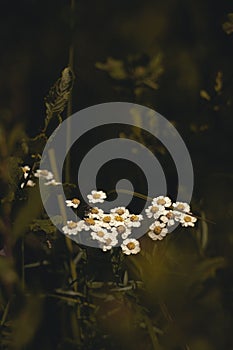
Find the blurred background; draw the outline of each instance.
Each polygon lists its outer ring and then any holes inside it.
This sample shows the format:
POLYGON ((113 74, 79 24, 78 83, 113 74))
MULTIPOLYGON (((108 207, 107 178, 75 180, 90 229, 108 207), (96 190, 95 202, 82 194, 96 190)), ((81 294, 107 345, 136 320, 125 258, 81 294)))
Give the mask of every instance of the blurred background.
MULTIPOLYGON (((233 73, 232 68, 233 26, 232 5, 227 1, 218 2, 197 0, 93 1, 35 0, 7 1, 1 0, 0 34, 1 38, 0 74, 1 217, 0 226, 1 237, 0 276, 1 287, 0 302, 0 349, 103 349, 228 350, 233 349, 232 329, 233 325, 233 270, 232 255, 233 239, 231 223, 233 218, 232 153, 233 107, 232 103, 233 73), (146 238, 141 239, 143 251, 139 256, 116 262, 114 254, 105 256, 104 261, 97 253, 67 242, 62 235, 49 226, 30 227, 32 219, 46 220, 41 211, 39 195, 34 189, 20 190, 20 166, 33 163, 33 156, 43 150, 43 137, 36 143, 35 139, 43 130, 46 112, 44 98, 70 61, 75 75, 71 102, 62 115, 64 119, 71 109, 75 112, 96 104, 113 101, 135 102, 154 109, 172 122, 182 136, 190 153, 194 168, 195 182, 192 205, 193 212, 202 218, 195 229, 177 229, 173 236, 153 248, 146 238), (121 287, 114 289, 112 283, 119 278, 121 287)), ((170 196, 177 192, 166 150, 146 135, 130 130, 114 129, 120 136, 146 140, 158 157, 171 179, 170 196)), ((84 154, 93 142, 85 139, 78 146, 84 154)), ((68 195, 77 194, 75 186, 68 186, 68 195)))

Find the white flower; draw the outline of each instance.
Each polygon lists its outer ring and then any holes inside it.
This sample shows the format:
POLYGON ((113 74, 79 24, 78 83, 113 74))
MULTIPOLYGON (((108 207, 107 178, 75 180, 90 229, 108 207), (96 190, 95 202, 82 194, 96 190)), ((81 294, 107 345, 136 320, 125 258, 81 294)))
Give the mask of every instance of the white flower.
POLYGON ((62 185, 62 183, 60 182, 58 182, 54 179, 53 179, 49 181, 44 183, 44 185, 51 186, 55 186, 62 185))
POLYGON ((165 209, 164 206, 158 205, 151 205, 153 206, 149 206, 145 211, 148 218, 152 218, 153 217, 154 219, 158 219, 161 215, 163 215, 165 209))
POLYGON ((92 231, 91 234, 92 239, 97 240, 101 242, 105 242, 106 238, 107 238, 108 232, 106 229, 101 229, 101 228, 97 231, 92 231))
POLYGON ((132 233, 131 229, 130 229, 123 225, 118 225, 120 226, 114 227, 112 228, 112 232, 117 235, 121 235, 121 238, 124 239, 128 238, 128 236, 132 233))
POLYGON ((92 208, 91 208, 88 214, 88 216, 89 218, 98 219, 100 220, 103 216, 104 215, 104 211, 103 210, 98 208, 99 207, 94 207, 92 208))
POLYGON ((173 203, 172 205, 175 211, 176 210, 182 212, 188 213, 189 211, 190 213, 190 207, 187 203, 183 202, 175 202, 177 203, 173 203))
POLYGON ((152 203, 153 206, 157 206, 170 207, 171 205, 171 199, 169 197, 165 196, 160 196, 153 198, 152 203))
POLYGON ((26 187, 24 186, 29 187, 33 187, 37 184, 31 180, 29 180, 26 182, 26 186, 24 181, 20 186, 22 188, 26 187))
POLYGON ((105 198, 106 200, 106 195, 103 191, 99 191, 93 190, 92 189, 91 194, 87 195, 87 197, 89 201, 89 203, 98 203, 96 202, 103 203, 104 201, 105 198))
POLYGON ((27 165, 24 166, 20 168, 22 169, 24 173, 27 172, 29 172, 31 168, 27 165))
POLYGON ((79 232, 82 231, 83 227, 83 221, 75 222, 71 221, 67 221, 67 225, 65 225, 62 229, 65 234, 71 235, 75 235, 79 232))
POLYGON ((26 165, 22 167, 21 168, 23 172, 24 179, 26 179, 28 176, 31 168, 27 165, 26 165))
POLYGON ((119 243, 118 242, 117 238, 114 236, 110 234, 105 238, 105 241, 103 245, 102 246, 102 250, 105 251, 113 249, 111 248, 117 245, 115 244, 119 243))
POLYGON ((45 179, 47 180, 51 180, 53 179, 53 175, 52 172, 49 171, 45 169, 41 170, 42 169, 38 169, 34 174, 34 176, 40 178, 40 177, 45 179))
POLYGON ((124 216, 116 214, 117 213, 115 213, 111 215, 112 219, 111 223, 109 224, 112 226, 116 227, 126 224, 126 223, 128 219, 128 217, 124 217, 124 216))
POLYGON ((190 215, 186 214, 182 214, 179 218, 179 220, 182 225, 182 226, 187 227, 189 226, 194 227, 194 224, 197 220, 198 219, 190 215))
POLYGON ((141 222, 139 222, 143 220, 143 216, 139 214, 140 215, 130 214, 128 219, 126 221, 126 225, 129 227, 139 227, 141 224, 141 222))
POLYGON ((80 200, 76 198, 71 199, 73 200, 67 200, 65 201, 67 206, 67 207, 71 207, 76 208, 79 206, 80 202, 80 200))
POLYGON ((105 228, 107 229, 111 229, 111 226, 114 224, 113 217, 111 214, 107 214, 105 212, 101 218, 100 217, 99 224, 100 226, 105 228))
POLYGON ((164 215, 161 216, 160 219, 162 222, 167 224, 167 226, 172 226, 176 223, 174 222, 177 221, 177 217, 176 212, 175 212, 171 210, 167 211, 166 209, 164 212, 164 215))
POLYGON ((150 228, 150 232, 149 230, 148 235, 152 240, 161 240, 167 235, 168 231, 168 229, 166 228, 164 223, 160 223, 159 221, 155 221, 149 228, 150 228))
POLYGON ((129 215, 129 210, 124 207, 117 207, 112 209, 111 208, 111 213, 121 217, 123 218, 127 218, 129 215))
POLYGON ((132 254, 136 254, 140 252, 140 248, 139 241, 138 241, 135 239, 125 239, 121 245, 122 250, 124 254, 128 255, 132 254))
POLYGON ((92 218, 85 218, 84 221, 83 225, 83 229, 87 231, 90 230, 90 229, 94 231, 98 231, 101 227, 100 223, 99 221, 92 218))

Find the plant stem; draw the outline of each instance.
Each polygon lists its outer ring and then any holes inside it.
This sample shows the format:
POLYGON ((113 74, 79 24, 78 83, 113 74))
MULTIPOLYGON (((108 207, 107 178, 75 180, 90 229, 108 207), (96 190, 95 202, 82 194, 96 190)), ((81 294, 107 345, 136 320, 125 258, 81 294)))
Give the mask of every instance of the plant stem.
MULTIPOLYGON (((71 128, 69 120, 69 118, 72 114, 72 91, 71 89, 68 101, 67 110, 67 120, 66 141, 66 145, 67 153, 65 171, 65 178, 67 183, 71 182, 70 181, 70 166, 71 162, 69 149, 68 149, 70 138, 71 128)), ((74 72, 74 47, 73 38, 74 22, 73 15, 74 17, 75 4, 75 0, 71 0, 70 8, 71 10, 71 15, 70 28, 72 37, 71 42, 69 49, 69 52, 68 65, 72 72, 74 72)))

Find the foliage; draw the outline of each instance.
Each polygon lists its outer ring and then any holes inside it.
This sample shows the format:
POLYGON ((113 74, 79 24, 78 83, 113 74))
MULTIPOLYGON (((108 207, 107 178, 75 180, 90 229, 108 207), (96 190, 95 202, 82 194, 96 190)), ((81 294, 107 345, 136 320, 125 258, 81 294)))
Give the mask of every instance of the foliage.
MULTIPOLYGON (((148 1, 143 12, 136 5, 132 15, 136 37, 145 36, 145 43, 139 40, 133 47, 132 40, 126 39, 126 50, 116 58, 115 52, 105 52, 98 39, 93 45, 100 57, 95 65, 101 80, 110 77, 106 84, 102 86, 91 77, 91 83, 95 88, 89 86, 89 61, 83 60, 81 52, 78 60, 77 75, 81 77, 81 86, 78 97, 87 94, 88 104, 95 93, 97 102, 100 95, 114 91, 113 100, 128 100, 146 105, 170 114, 174 124, 182 131, 193 158, 196 180, 193 202, 194 212, 200 216, 197 228, 178 229, 165 240, 152 245, 148 237, 142 239, 142 249, 139 255, 126 257, 117 248, 106 253, 78 245, 58 232, 44 212, 37 186, 31 188, 26 185, 22 167, 29 163, 31 169, 30 176, 38 166, 42 152, 54 122, 59 123, 64 119, 67 105, 75 88, 73 66, 65 68, 45 99, 45 113, 42 130, 32 137, 20 120, 9 117, 10 113, 1 109, 2 119, 0 126, 0 229, 1 237, 0 260, 0 349, 52 349, 109 350, 113 349, 162 350, 215 350, 232 348, 232 244, 232 180, 229 143, 232 127, 232 97, 231 74, 228 66, 213 56, 213 47, 209 46, 208 59, 212 62, 210 66, 204 65, 204 70, 209 79, 200 82, 196 90, 192 84, 191 72, 199 72, 189 55, 185 56, 183 51, 186 44, 194 61, 200 60, 206 49, 204 44, 200 49, 192 49, 190 22, 195 26, 195 10, 200 9, 190 2, 188 11, 182 1, 185 24, 179 28, 178 5, 170 2, 170 7, 161 3, 155 12, 148 1), (168 11, 175 19, 177 50, 168 35, 172 30, 168 11), (187 110, 190 101, 181 85, 192 86, 191 92, 195 108, 187 110), (180 43, 179 30, 186 28, 188 42, 180 43), (151 50, 156 40, 162 42, 160 50, 151 50), (191 74, 186 75, 187 81, 183 82, 181 73, 185 70, 191 74), (150 20, 141 26, 145 13, 150 20), (177 87, 177 91, 168 89, 170 85, 177 87), (190 10, 192 19, 188 15, 190 10)), ((162 145, 156 143, 140 130, 134 129, 129 131, 120 131, 119 136, 129 137, 142 143, 149 143, 151 149, 163 163, 167 164, 168 156, 162 145)), ((77 194, 77 185, 68 180, 63 186, 68 199, 77 194)), ((232 34, 232 13, 222 27, 226 34, 232 34)), ((208 16, 205 12, 197 23, 197 36, 203 26, 208 16)), ((113 14, 107 13, 114 26, 118 9, 114 8, 113 14)), ((91 58, 90 43, 85 37, 79 46, 83 49, 84 41, 88 42, 87 56, 91 58)), ((132 24, 128 18, 125 24, 129 31, 132 24)), ((56 220, 61 223, 61 214, 57 213, 56 220)), ((221 31, 227 41, 232 38, 221 31)), ((49 33, 52 19, 49 15, 49 33)), ((98 9, 97 14, 101 14, 104 9, 98 9)), ((56 61, 58 66, 64 62, 56 61)))

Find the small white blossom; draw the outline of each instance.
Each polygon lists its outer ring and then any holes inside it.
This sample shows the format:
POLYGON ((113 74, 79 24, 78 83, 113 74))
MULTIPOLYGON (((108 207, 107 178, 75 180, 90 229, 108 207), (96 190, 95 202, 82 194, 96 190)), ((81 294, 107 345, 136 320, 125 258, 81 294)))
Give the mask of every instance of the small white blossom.
POLYGON ((23 184, 22 182, 20 186, 22 188, 26 187, 24 186, 29 187, 33 187, 37 184, 31 180, 28 180, 26 183, 26 186, 24 182, 23 184))
POLYGON ((130 213, 129 214, 129 210, 124 207, 117 207, 112 209, 111 208, 111 213, 121 217, 125 219, 126 218, 128 217, 130 213))
POLYGON ((132 254, 136 254, 140 252, 140 248, 139 241, 138 241, 135 239, 127 239, 129 238, 125 239, 121 245, 122 250, 124 254, 128 255, 132 254))
POLYGON ((163 223, 167 224, 167 226, 172 226, 176 223, 174 222, 177 221, 177 217, 176 212, 175 212, 171 210, 166 210, 165 212, 164 210, 164 215, 161 216, 160 219, 163 223))
POLYGON ((105 242, 106 238, 108 234, 108 231, 105 229, 101 229, 100 227, 100 229, 96 231, 92 231, 91 234, 91 236, 93 240, 97 240, 101 242, 105 242))
POLYGON ((85 218, 84 221, 83 225, 83 229, 87 231, 90 230, 97 231, 102 228, 101 227, 101 226, 99 221, 92 218, 85 218))
POLYGON ((128 220, 127 218, 126 223, 127 227, 139 227, 141 224, 142 219, 143 221, 143 216, 141 214, 137 215, 134 214, 130 214, 128 220))
POLYGON ((190 207, 187 203, 183 202, 175 202, 177 203, 173 203, 172 205, 175 211, 176 210, 182 212, 188 213, 189 211, 190 213, 190 207))
POLYGON ((101 218, 100 217, 99 224, 102 228, 103 227, 107 229, 111 229, 111 228, 114 224, 113 216, 110 214, 106 213, 105 212, 101 218))
POLYGON ((194 227, 194 224, 197 220, 198 219, 190 215, 186 214, 182 214, 180 218, 179 219, 180 222, 182 226, 187 227, 189 226, 194 227))
POLYGON ((103 203, 106 198, 106 193, 102 192, 104 191, 99 191, 93 190, 92 189, 91 194, 87 195, 87 197, 89 201, 89 203, 103 203))
POLYGON ((53 179, 49 181, 44 183, 44 185, 49 186, 55 186, 62 185, 62 183, 60 182, 58 182, 54 179, 53 179))
POLYGON ((67 206, 67 207, 71 207, 76 208, 79 206, 80 202, 80 200, 76 198, 71 199, 73 200, 67 200, 65 201, 67 206))
POLYGON ((76 222, 72 221, 67 221, 67 225, 65 225, 62 229, 65 234, 71 235, 75 235, 79 232, 82 231, 83 227, 83 221, 76 222))
POLYGON ((124 239, 128 238, 128 237, 132 232, 130 228, 128 228, 124 225, 120 225, 116 227, 114 227, 112 228, 112 232, 117 235, 121 235, 121 238, 124 239))
POLYGON ((26 165, 22 167, 21 167, 24 173, 27 172, 29 172, 31 168, 27 165, 26 165))
POLYGON ((171 205, 171 199, 169 197, 165 196, 160 196, 153 198, 152 203, 153 206, 157 206, 170 207, 171 205))
POLYGON ((41 170, 42 169, 38 169, 34 174, 35 177, 40 178, 40 177, 45 179, 48 180, 52 180, 54 176, 53 176, 52 172, 49 171, 45 169, 41 170))
POLYGON ((88 217, 91 218, 100 220, 104 215, 104 211, 103 210, 98 208, 99 207, 94 207, 92 208, 91 208, 88 214, 88 217))
POLYGON ((167 235, 168 231, 168 229, 164 226, 166 226, 165 223, 160 223, 159 221, 155 221, 151 226, 150 224, 150 231, 148 232, 148 236, 153 240, 161 240, 167 235))
POLYGON ((114 213, 110 216, 112 217, 112 221, 111 221, 110 225, 116 227, 123 225, 125 225, 127 222, 129 218, 127 217, 125 217, 121 215, 119 215, 115 213, 114 213))
POLYGON ((105 251, 113 249, 111 248, 117 245, 118 241, 116 235, 113 233, 109 233, 105 236, 105 240, 103 245, 102 246, 102 250, 105 251))
POLYGON ((152 218, 153 217, 154 219, 158 219, 162 214, 163 216, 164 210, 165 212, 165 207, 163 206, 155 205, 151 205, 153 206, 149 206, 145 211, 148 218, 152 218))
POLYGON ((27 165, 26 165, 22 167, 21 168, 23 172, 24 179, 26 179, 28 176, 31 168, 27 165))

